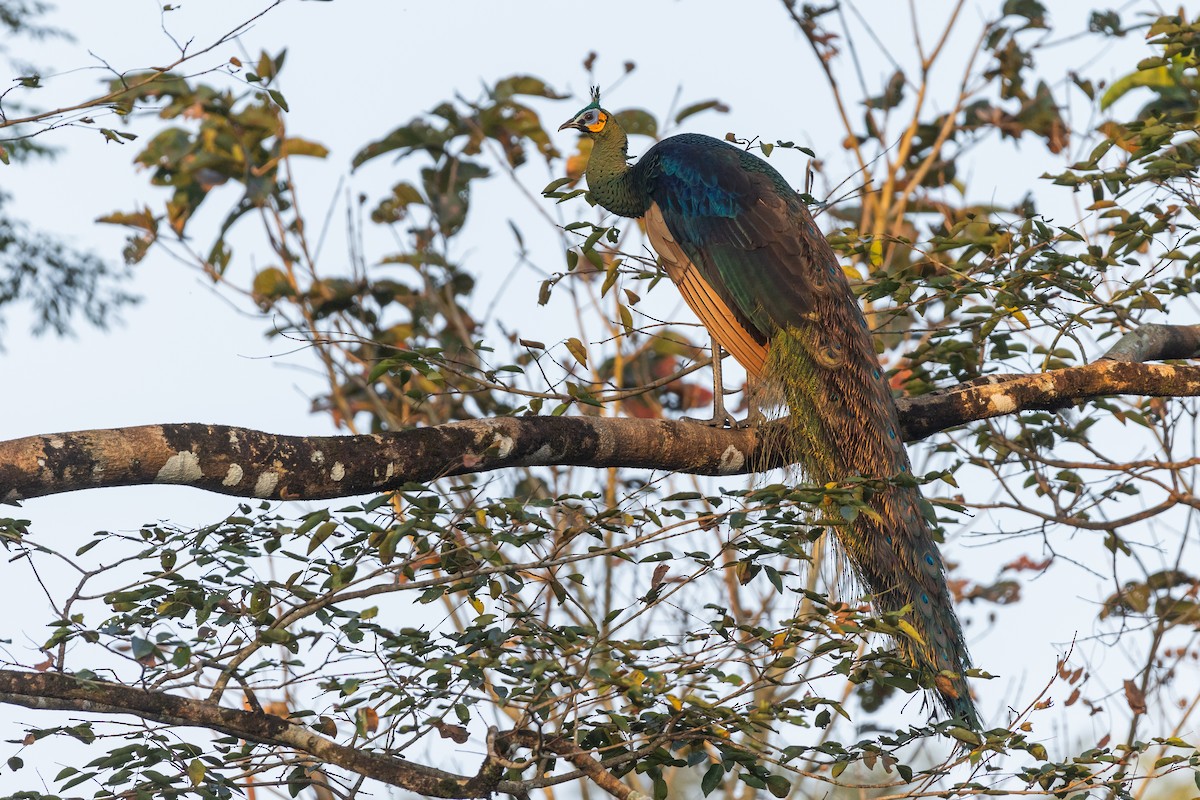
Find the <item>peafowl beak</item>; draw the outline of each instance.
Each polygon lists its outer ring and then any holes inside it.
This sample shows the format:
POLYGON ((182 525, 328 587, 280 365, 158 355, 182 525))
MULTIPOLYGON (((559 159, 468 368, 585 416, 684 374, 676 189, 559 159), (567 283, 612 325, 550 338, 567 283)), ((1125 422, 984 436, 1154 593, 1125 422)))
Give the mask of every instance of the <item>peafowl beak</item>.
POLYGON ((559 132, 569 129, 584 130, 584 126, 574 118, 562 124, 558 129, 559 132))

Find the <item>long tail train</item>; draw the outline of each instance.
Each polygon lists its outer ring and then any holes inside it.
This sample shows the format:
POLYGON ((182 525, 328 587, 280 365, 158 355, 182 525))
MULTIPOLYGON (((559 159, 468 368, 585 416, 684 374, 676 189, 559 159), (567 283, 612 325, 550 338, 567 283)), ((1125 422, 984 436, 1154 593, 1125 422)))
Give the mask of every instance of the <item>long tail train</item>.
MULTIPOLYGON (((814 325, 777 332, 771 344, 765 379, 784 399, 790 409, 787 447, 811 481, 821 483, 838 482, 857 475, 888 480, 912 469, 898 431, 897 410, 856 306, 843 301, 821 310, 814 325)), ((920 638, 902 637, 897 643, 907 661, 936 673, 937 696, 950 715, 977 729, 981 724, 962 673, 971 665, 945 577, 943 562, 922 511, 918 489, 890 483, 868 500, 878 519, 863 513, 848 525, 836 528, 837 537, 879 610, 893 612, 911 606, 908 618, 920 638)))

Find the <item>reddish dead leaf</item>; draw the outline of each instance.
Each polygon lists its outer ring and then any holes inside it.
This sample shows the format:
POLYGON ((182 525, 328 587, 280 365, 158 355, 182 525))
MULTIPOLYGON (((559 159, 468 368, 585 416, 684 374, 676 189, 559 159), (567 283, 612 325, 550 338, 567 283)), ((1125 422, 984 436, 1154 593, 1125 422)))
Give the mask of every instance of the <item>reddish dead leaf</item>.
POLYGON ((182 116, 185 119, 203 119, 206 114, 203 104, 198 101, 189 106, 183 111, 182 116))
POLYGON ((657 566, 652 576, 651 591, 655 590, 663 581, 669 570, 669 564, 663 563, 657 566))
POLYGON ((1048 558, 1040 561, 1035 561, 1025 554, 1018 558, 1003 565, 1002 570, 1021 571, 1035 571, 1039 572, 1043 571, 1052 563, 1052 559, 1048 558))
POLYGON ((1131 710, 1136 714, 1143 714, 1147 710, 1145 694, 1133 681, 1128 679, 1124 681, 1124 691, 1127 702, 1131 710))
POLYGON ((435 720, 432 724, 438 731, 441 737, 450 739, 459 744, 462 744, 468 741, 469 735, 467 730, 464 726, 448 724, 439 720, 435 720))
POLYGON ((940 695, 944 697, 958 698, 960 694, 952 679, 945 675, 939 674, 935 676, 935 684, 940 695))
POLYGON ((913 371, 908 368, 900 368, 889 378, 889 385, 894 389, 898 391, 902 391, 906 383, 913 377, 913 371))
POLYGON ((687 382, 680 385, 678 391, 680 399, 680 407, 684 410, 711 406, 713 400, 713 394, 710 388, 698 383, 687 382))
POLYGON ((290 713, 287 703, 279 701, 267 702, 263 707, 265 713, 279 717, 287 718, 290 713))

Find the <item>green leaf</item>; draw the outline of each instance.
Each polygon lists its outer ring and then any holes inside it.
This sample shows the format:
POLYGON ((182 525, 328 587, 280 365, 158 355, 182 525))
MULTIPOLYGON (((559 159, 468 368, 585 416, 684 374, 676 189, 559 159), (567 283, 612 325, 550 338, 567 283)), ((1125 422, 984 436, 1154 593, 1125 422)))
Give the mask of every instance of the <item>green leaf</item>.
POLYGON ((80 556, 91 550, 93 548, 100 543, 101 539, 97 538, 79 547, 74 555, 80 556))
POLYGON ((1139 70, 1124 76, 1114 81, 1101 97, 1100 106, 1101 110, 1105 110, 1131 90, 1140 87, 1165 88, 1178 85, 1166 66, 1162 65, 1139 70))
POLYGON ((337 523, 333 521, 328 521, 321 525, 314 533, 309 542, 307 549, 307 554, 311 554, 324 543, 337 528, 337 523))
POLYGON ((615 114, 617 120, 626 133, 656 137, 658 133, 658 126, 655 117, 645 110, 637 109, 626 109, 615 114))
POLYGON ((973 747, 979 746, 983 740, 976 732, 966 728, 957 726, 947 729, 946 733, 957 740, 973 747))
POLYGON ((724 769, 722 765, 718 763, 710 766, 706 771, 701 781, 701 791, 706 796, 712 793, 720 784, 724 773, 724 769))
POLYGON ((782 798, 787 797, 791 790, 791 785, 787 778, 780 775, 772 775, 766 779, 767 787, 771 794, 778 798, 782 798))
POLYGON ((295 536, 303 536, 322 522, 327 521, 330 517, 329 509, 321 509, 321 510, 307 514, 304 519, 294 532, 295 536))
POLYGON ((569 176, 551 181, 542 191, 543 196, 551 197, 554 196, 558 189, 573 182, 575 179, 569 176))
POLYGON ((255 276, 251 289, 255 300, 262 306, 269 306, 281 297, 291 297, 295 295, 292 284, 286 273, 277 266, 270 266, 255 276))
POLYGON ((729 107, 717 100, 713 99, 692 104, 685 107, 677 113, 674 120, 676 124, 681 123, 688 118, 698 113, 711 109, 721 113, 725 113, 729 111, 729 107))
POLYGON ((277 90, 269 88, 268 93, 273 101, 286 112, 289 111, 287 103, 283 95, 277 90))
POLYGON ((61 789, 65 791, 90 780, 95 777, 96 773, 92 772, 79 773, 80 774, 63 784, 62 783, 61 789))
POLYGON ((516 75, 498 81, 492 91, 493 96, 498 100, 505 101, 518 94, 556 99, 562 99, 567 96, 558 93, 547 85, 543 80, 532 76, 522 75, 516 75))

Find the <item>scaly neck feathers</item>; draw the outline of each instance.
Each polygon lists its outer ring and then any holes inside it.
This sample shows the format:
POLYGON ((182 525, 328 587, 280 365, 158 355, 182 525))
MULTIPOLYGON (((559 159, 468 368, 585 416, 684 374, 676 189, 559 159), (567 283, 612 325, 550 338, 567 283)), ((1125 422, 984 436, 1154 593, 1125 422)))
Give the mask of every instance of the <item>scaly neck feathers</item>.
POLYGON ((593 146, 585 173, 589 189, 594 200, 610 212, 623 217, 642 217, 648 209, 648 202, 643 191, 636 185, 635 174, 628 162, 628 139, 613 115, 609 114, 604 128, 593 136, 593 146))

